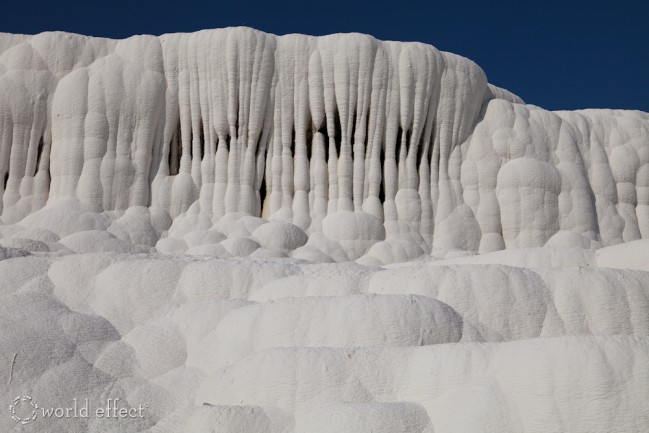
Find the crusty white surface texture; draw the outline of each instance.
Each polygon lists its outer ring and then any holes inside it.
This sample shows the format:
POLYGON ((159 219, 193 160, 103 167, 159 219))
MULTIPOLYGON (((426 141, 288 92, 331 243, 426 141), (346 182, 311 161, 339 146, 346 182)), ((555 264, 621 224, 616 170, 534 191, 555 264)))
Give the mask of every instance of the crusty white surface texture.
POLYGON ((112 40, 55 32, 32 36, 0 34, 0 384, 0 431, 83 433, 519 433, 649 432, 649 113, 617 110, 546 111, 488 83, 484 72, 470 60, 418 43, 382 42, 365 35, 274 36, 245 27, 112 40), (89 418, 38 419, 21 427, 6 409, 16 396, 27 395, 43 407, 69 407, 74 399, 101 403, 118 397, 126 407, 148 403, 145 416, 126 420, 89 418))

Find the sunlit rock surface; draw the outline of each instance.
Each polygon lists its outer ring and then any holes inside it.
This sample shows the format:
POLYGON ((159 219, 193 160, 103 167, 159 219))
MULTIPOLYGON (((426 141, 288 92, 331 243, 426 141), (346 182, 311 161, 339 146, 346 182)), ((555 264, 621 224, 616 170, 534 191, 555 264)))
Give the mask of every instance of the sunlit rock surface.
POLYGON ((488 83, 485 73, 470 60, 418 43, 382 42, 365 35, 273 36, 244 27, 134 38, 119 41, 62 33, 0 36, 0 381, 3 385, 0 431, 57 432, 243 433, 646 432, 649 428, 649 113, 616 110, 546 111, 488 83), (146 405, 133 417, 99 416, 94 410, 111 400, 124 409, 146 405), (66 408, 89 399, 89 416, 47 415, 46 408, 66 408))

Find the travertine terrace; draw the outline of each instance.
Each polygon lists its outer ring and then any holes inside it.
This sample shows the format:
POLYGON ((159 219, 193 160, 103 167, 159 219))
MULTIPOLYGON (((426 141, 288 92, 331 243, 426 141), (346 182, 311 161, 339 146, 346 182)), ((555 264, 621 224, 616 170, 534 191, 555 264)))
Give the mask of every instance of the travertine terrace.
POLYGON ((56 32, 30 36, 0 33, 0 384, 4 382, 0 431, 51 432, 254 433, 647 432, 649 428, 649 113, 619 110, 545 111, 490 83, 482 69, 470 60, 420 43, 383 42, 362 34, 275 36, 244 27, 113 40, 56 32), (47 417, 42 408, 69 407, 75 399, 97 406, 117 397, 122 407, 148 406, 135 417, 47 417))

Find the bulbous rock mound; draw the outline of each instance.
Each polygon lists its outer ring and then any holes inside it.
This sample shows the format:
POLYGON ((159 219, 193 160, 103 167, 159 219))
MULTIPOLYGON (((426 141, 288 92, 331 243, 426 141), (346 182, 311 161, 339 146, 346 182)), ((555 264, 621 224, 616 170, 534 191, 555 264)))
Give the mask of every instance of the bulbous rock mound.
POLYGON ((485 73, 470 60, 418 43, 383 42, 361 34, 275 36, 246 28, 232 28, 112 40, 55 32, 31 36, 0 34, 0 379, 5 382, 0 431, 51 432, 287 433, 340 432, 646 432, 649 428, 649 113, 619 110, 546 111, 488 83, 485 73), (83 405, 87 398, 89 416, 56 416, 54 409, 83 405), (111 401, 120 408, 139 408, 125 417, 97 415, 111 401))

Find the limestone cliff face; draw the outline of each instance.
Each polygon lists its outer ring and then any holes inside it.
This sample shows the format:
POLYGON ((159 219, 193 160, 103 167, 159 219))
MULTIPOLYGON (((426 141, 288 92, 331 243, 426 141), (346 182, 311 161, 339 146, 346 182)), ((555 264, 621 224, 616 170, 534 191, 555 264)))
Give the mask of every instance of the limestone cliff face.
POLYGON ((535 247, 547 244, 601 246, 649 237, 649 113, 627 111, 590 110, 575 112, 549 112, 522 102, 517 96, 489 84, 483 71, 473 62, 420 43, 381 42, 360 33, 317 37, 298 35, 275 36, 246 28, 229 28, 192 33, 134 37, 119 41, 61 33, 45 33, 33 36, 0 34, 0 181, 2 223, 34 226, 23 219, 62 198, 83 211, 118 218, 131 208, 143 209, 158 238, 174 237, 169 222, 188 218, 214 222, 231 213, 291 222, 309 235, 341 244, 348 257, 354 259, 378 243, 383 255, 416 255, 420 252, 459 250, 486 252, 515 247, 535 247))

